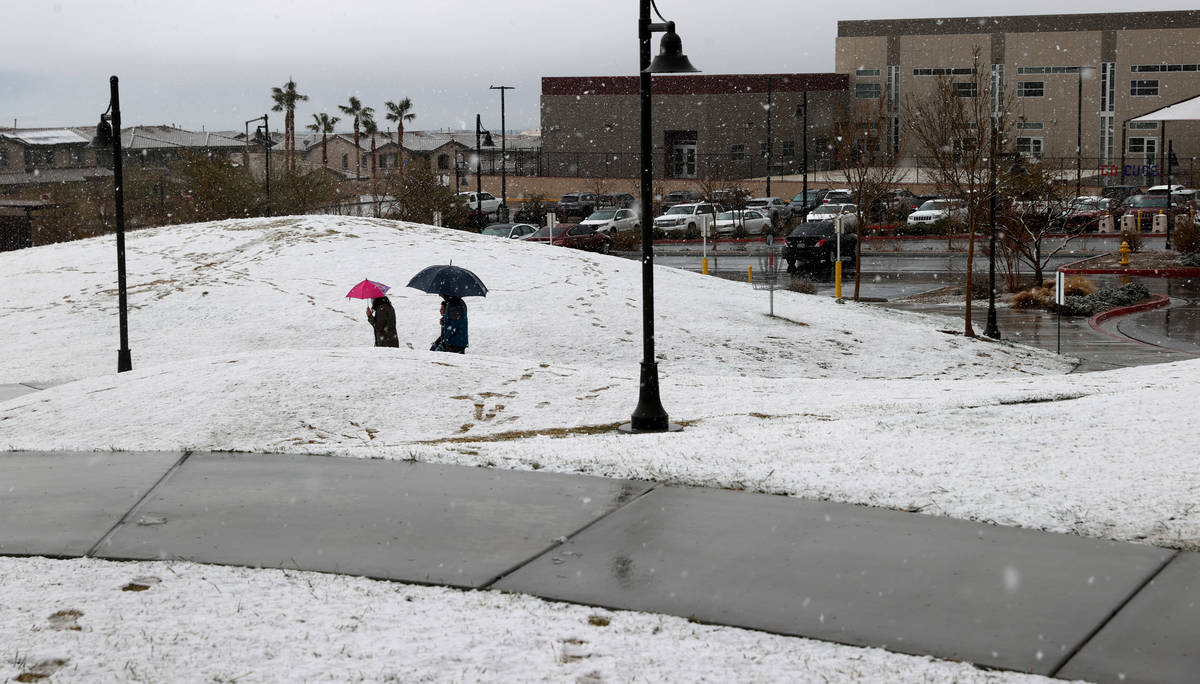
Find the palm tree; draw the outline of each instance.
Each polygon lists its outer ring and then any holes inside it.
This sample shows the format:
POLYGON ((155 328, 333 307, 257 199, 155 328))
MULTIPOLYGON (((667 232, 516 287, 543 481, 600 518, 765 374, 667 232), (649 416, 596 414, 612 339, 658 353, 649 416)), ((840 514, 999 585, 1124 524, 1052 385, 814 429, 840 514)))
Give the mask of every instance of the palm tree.
POLYGON ((397 166, 401 174, 403 174, 402 154, 403 146, 404 122, 415 120, 415 113, 411 113, 412 104, 410 99, 406 97, 398 102, 394 103, 389 101, 385 103, 388 112, 386 116, 386 120, 395 122, 397 129, 397 166))
POLYGON ((300 94, 293 79, 289 76, 289 81, 282 87, 272 87, 272 97, 275 103, 271 111, 285 111, 285 147, 286 167, 293 171, 295 166, 294 158, 295 148, 295 123, 294 116, 296 102, 305 101, 309 99, 307 95, 300 94))
POLYGON ((374 109, 369 107, 364 107, 361 116, 361 123, 364 134, 370 136, 370 147, 371 177, 373 181, 376 177, 376 135, 379 129, 373 117, 374 109))
POLYGON ((322 133, 322 166, 327 168, 327 135, 335 131, 335 124, 341 119, 338 117, 331 117, 325 113, 318 114, 313 114, 314 123, 308 125, 307 129, 317 132, 322 133))
POLYGON ((339 109, 347 116, 353 117, 353 137, 356 159, 356 181, 361 175, 361 153, 359 148, 360 118, 364 112, 364 108, 358 98, 350 96, 348 105, 339 105, 339 109))

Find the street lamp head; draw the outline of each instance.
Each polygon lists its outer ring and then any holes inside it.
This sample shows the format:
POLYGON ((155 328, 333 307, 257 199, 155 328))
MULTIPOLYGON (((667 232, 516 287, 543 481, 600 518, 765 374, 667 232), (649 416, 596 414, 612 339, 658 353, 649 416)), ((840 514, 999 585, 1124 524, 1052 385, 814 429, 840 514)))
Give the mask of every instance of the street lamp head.
POLYGON ((682 42, 675 30, 675 22, 667 22, 667 29, 660 43, 660 51, 645 71, 649 73, 685 73, 700 72, 690 62, 682 50, 682 42))
POLYGON ((480 146, 487 147, 496 147, 492 137, 490 131, 483 131, 483 140, 480 146))
POLYGON ((112 146, 113 134, 112 127, 106 114, 102 114, 100 121, 96 128, 96 134, 90 144, 90 147, 97 148, 107 148, 112 146))

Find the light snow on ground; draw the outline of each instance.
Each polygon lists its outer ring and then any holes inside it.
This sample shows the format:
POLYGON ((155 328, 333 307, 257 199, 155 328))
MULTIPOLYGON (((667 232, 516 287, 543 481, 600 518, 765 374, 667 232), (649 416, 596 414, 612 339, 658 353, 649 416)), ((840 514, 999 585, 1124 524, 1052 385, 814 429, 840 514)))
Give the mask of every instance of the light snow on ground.
MULTIPOLYGON (((1190 414, 1200 361, 1080 375, 1064 375, 1072 364, 1044 351, 950 334, 960 322, 783 291, 774 293, 775 318, 767 316, 768 295, 747 285, 665 268, 655 269, 656 345, 664 406, 682 432, 631 436, 615 431, 636 405, 643 340, 640 262, 390 221, 341 217, 287 217, 173 226, 132 232, 127 236, 132 372, 115 374, 118 340, 114 242, 112 236, 0 254, 0 383, 40 383, 50 388, 0 403, 0 450, 217 450, 326 454, 582 473, 786 494, 1187 549, 1200 549, 1200 516, 1194 492, 1200 469, 1194 450, 1200 431, 1190 414), (466 356, 427 352, 438 331, 438 299, 403 286, 424 265, 452 262, 476 272, 491 288, 487 298, 469 298, 471 345, 466 356), (402 348, 374 349, 362 301, 343 298, 352 285, 366 277, 391 284, 402 348)), ((551 604, 525 597, 454 591, 303 573, 171 564, 0 558, 0 632, 6 645, 0 675, 8 678, 40 666, 80 679, 211 680, 340 679, 536 680, 722 680, 1011 681, 1022 679, 929 660, 692 624, 678 619, 551 604), (119 591, 136 574, 158 578, 143 592, 119 591), (56 611, 82 611, 65 629, 56 611), (612 621, 607 627, 588 624, 593 614, 612 621), (203 628, 180 631, 180 620, 203 628)))
POLYGON ((8 681, 22 675, 51 675, 44 681, 247 682, 307 681, 606 682, 662 681, 711 682, 916 682, 984 684, 1050 682, 1045 677, 981 671, 971 665, 688 622, 681 618, 551 603, 527 596, 426 587, 307 572, 243 569, 176 562, 120 563, 90 559, 66 560, 0 558, 0 586, 4 587, 0 624, 5 646, 0 654, 0 680, 8 681))

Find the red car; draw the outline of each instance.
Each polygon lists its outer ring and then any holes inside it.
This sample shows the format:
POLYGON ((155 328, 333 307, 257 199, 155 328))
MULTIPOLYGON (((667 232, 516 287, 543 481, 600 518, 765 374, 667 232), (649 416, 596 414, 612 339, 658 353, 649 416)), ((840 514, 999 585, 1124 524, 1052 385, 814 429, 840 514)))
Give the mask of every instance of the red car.
POLYGON ((555 236, 553 244, 582 250, 608 254, 611 250, 611 239, 607 234, 597 231, 597 225, 564 224, 559 226, 567 229, 561 237, 555 236))
POLYGON ((577 224, 558 224, 553 229, 546 227, 541 227, 533 233, 520 239, 527 241, 544 244, 549 243, 558 244, 568 228, 577 224))

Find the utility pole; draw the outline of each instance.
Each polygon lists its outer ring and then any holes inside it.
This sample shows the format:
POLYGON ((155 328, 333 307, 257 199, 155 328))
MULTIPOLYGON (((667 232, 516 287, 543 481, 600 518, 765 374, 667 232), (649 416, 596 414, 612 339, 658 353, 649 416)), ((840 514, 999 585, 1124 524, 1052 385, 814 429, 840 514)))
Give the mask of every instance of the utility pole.
POLYGON ((503 216, 502 221, 508 221, 508 213, 506 187, 506 170, 507 166, 506 153, 505 101, 505 91, 509 89, 515 89, 515 87, 509 86, 490 86, 489 89, 500 91, 501 99, 501 141, 502 183, 502 200, 501 204, 503 216))

